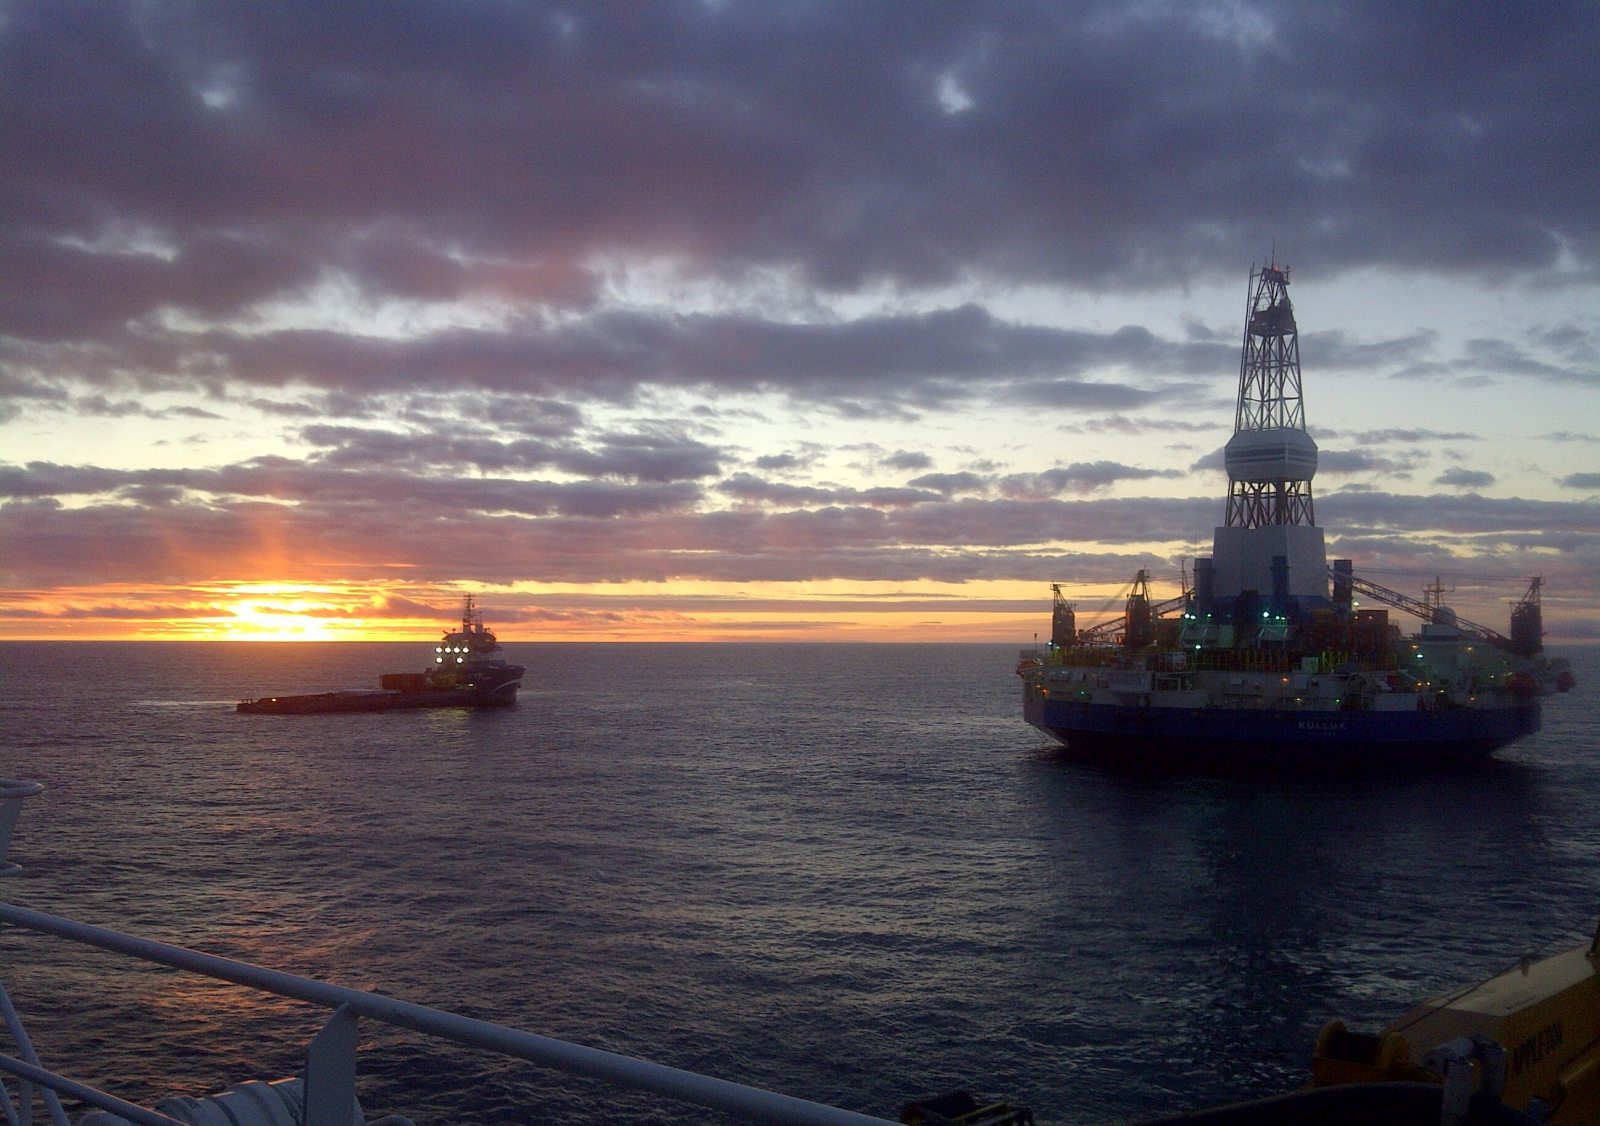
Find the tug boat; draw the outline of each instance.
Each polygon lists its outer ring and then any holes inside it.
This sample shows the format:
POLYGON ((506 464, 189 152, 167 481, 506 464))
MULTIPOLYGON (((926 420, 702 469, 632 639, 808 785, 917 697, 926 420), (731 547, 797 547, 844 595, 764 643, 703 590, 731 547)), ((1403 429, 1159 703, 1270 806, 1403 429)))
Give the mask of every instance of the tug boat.
POLYGON ((1023 718, 1078 755, 1117 764, 1194 763, 1226 768, 1341 769, 1359 765, 1393 769, 1469 764, 1540 728, 1540 696, 1573 687, 1569 668, 1543 656, 1539 577, 1512 609, 1509 636, 1465 620, 1443 601, 1448 589, 1437 578, 1420 601, 1356 575, 1351 559, 1328 561, 1322 529, 1315 524, 1311 486, 1318 448, 1305 429, 1295 317, 1288 297, 1289 271, 1274 264, 1251 272, 1234 435, 1224 449, 1230 488, 1223 525, 1215 529, 1212 556, 1196 559, 1178 597, 1160 603, 1151 598, 1147 572, 1140 569, 1128 590, 1123 617, 1079 631, 1074 606, 1056 585, 1049 647, 1023 651, 1016 671, 1023 681, 1023 718), (1388 607, 1421 617, 1420 633, 1402 637, 1388 607))
POLYGON ((1254 1100, 1145 1120, 1139 1126, 1442 1126, 1591 1126, 1600 1121, 1600 929, 1593 940, 1541 960, 1524 959, 1503 973, 1424 1001, 1375 1034, 1352 1032, 1338 1019, 1325 1024, 1316 1038, 1309 1084, 1298 1090, 1254 1100))
POLYGON ((453 707, 478 708, 514 705, 525 667, 506 663, 493 632, 484 626, 481 612, 470 594, 465 597, 460 629, 446 632, 434 652, 434 666, 418 673, 383 673, 377 690, 350 690, 302 695, 270 696, 238 702, 237 711, 246 714, 323 714, 453 707))
POLYGON ((1327 1023, 1318 1035, 1312 1065, 1312 1089, 1344 1088, 1348 1085, 1422 1082, 1442 1085, 1445 1108, 1463 1122, 1492 1108, 1502 1108, 1547 1126, 1589 1126, 1600 1121, 1600 931, 1590 942, 1537 961, 1525 960, 1492 978, 1422 1002, 1375 1035, 1350 1032, 1340 1020, 1327 1023))

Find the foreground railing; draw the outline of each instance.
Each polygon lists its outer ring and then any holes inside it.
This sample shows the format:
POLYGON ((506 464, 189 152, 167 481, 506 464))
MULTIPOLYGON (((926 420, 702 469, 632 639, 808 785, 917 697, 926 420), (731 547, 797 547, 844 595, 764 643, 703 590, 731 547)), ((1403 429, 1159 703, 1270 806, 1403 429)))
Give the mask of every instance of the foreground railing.
MULTIPOLYGON (((556 1039, 377 994, 343 987, 147 939, 0 902, 0 921, 63 939, 332 1009, 332 1016, 308 1046, 303 1081, 303 1126, 363 1126, 355 1091, 358 1018, 366 1018, 571 1073, 764 1122, 814 1126, 866 1126, 887 1120, 556 1039)), ((0 985, 0 1010, 17 1046, 18 1056, 0 1055, 0 1072, 16 1078, 18 1098, 0 1084, 0 1109, 10 1126, 31 1126, 36 1093, 55 1126, 71 1126, 57 1096, 72 1097, 117 1117, 87 1116, 83 1122, 115 1123, 119 1119, 142 1126, 186 1126, 180 1119, 135 1105, 44 1068, 10 999, 0 985)), ((42 791, 38 784, 0 778, 0 876, 14 874, 19 866, 5 862, 6 852, 23 800, 42 791)), ((391 1116, 365 1126, 399 1126, 407 1120, 391 1116)))

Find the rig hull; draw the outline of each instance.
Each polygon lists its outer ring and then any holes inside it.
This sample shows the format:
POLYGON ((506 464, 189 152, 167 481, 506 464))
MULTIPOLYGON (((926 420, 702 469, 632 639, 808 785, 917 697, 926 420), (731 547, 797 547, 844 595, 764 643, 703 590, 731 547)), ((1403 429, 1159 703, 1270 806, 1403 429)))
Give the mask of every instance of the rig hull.
POLYGON ((1144 649, 1061 647, 1026 653, 1018 671, 1023 681, 1024 719, 1077 755, 1104 761, 1156 764, 1190 760, 1209 766, 1272 766, 1288 770, 1337 770, 1354 766, 1396 769, 1478 764, 1496 750, 1540 729, 1539 685, 1522 673, 1526 662, 1502 650, 1461 637, 1456 631, 1425 627, 1424 635, 1406 642, 1394 636, 1389 652, 1361 661, 1281 654, 1186 651, 1180 646, 1144 649))
POLYGON ((1537 703, 1487 708, 1426 707, 1407 711, 1310 710, 1292 707, 1240 708, 1196 702, 1181 706, 1049 698, 1032 691, 1024 699, 1024 719, 1060 743, 1072 755, 1107 763, 1162 765, 1184 762, 1210 766, 1275 767, 1288 770, 1405 769, 1478 765, 1506 744, 1539 730, 1540 710, 1537 703))

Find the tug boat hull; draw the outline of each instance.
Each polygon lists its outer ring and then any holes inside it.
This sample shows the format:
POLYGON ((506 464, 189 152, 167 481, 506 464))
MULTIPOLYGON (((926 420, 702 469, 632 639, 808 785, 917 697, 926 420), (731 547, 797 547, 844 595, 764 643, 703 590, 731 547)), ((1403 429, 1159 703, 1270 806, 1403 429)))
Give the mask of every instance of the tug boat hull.
POLYGON ((236 711, 246 714, 327 714, 390 711, 426 708, 474 708, 503 707, 515 705, 518 683, 512 682, 495 689, 444 689, 409 691, 341 691, 313 694, 269 697, 239 702, 236 711))

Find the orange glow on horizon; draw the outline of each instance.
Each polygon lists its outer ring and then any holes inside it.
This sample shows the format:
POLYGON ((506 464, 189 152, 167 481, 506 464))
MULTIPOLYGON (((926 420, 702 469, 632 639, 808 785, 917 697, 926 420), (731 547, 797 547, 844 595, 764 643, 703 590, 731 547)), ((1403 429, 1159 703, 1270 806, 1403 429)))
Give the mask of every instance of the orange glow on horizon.
POLYGON ((12 593, 0 597, 0 640, 186 640, 259 642, 409 640, 435 636, 441 620, 420 615, 423 606, 409 607, 407 614, 386 613, 387 600, 365 588, 264 582, 175 588, 87 587, 45 592, 12 593))
MULTIPOLYGON (((862 596, 858 606, 825 591, 791 589, 776 593, 742 590, 732 595, 670 587, 620 592, 607 587, 578 592, 473 591, 487 623, 504 643, 553 641, 636 642, 726 641, 807 642, 848 641, 1026 642, 1048 627, 1048 602, 1041 596, 1037 614, 997 611, 979 599, 944 598, 932 611, 914 592, 862 596), (898 608, 895 602, 908 599, 924 603, 915 609, 898 608), (741 600, 761 608, 739 609, 741 600)), ((275 642, 431 641, 458 622, 463 589, 260 582, 176 588, 91 587, 0 595, 0 640, 190 641, 275 642)))
MULTIPOLYGON (((458 623, 463 593, 473 593, 488 625, 507 644, 547 642, 930 642, 1036 644, 1050 629, 1050 599, 1039 583, 996 582, 962 587, 830 583, 726 585, 681 583, 484 589, 466 585, 227 583, 174 587, 103 586, 0 592, 0 641, 431 642, 458 623)), ((1600 611, 1586 607, 1560 616, 1566 634, 1552 630, 1546 641, 1556 647, 1590 644, 1600 622, 1600 611)), ((1085 594, 1090 610, 1080 605, 1080 628, 1116 615, 1115 604, 1085 594)))

